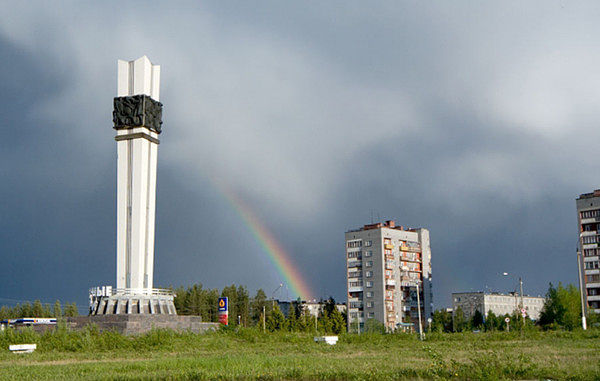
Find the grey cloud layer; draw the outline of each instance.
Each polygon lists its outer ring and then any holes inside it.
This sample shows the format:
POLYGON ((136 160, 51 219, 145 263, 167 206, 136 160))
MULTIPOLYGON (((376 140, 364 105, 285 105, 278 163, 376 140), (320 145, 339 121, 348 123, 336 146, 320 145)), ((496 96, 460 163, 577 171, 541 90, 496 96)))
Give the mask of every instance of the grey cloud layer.
POLYGON ((573 253, 575 238, 574 197, 597 187, 598 169, 590 154, 596 147, 599 92, 597 6, 593 3, 565 4, 550 2, 490 6, 453 2, 419 7, 389 1, 366 7, 358 3, 313 3, 291 6, 275 2, 249 7, 243 4, 179 5, 75 5, 71 7, 11 5, 11 11, 0 14, 0 41, 7 68, 3 74, 0 168, 5 175, 0 191, 8 202, 3 207, 1 254, 11 265, 0 271, 0 297, 34 298, 46 283, 65 285, 45 289, 45 296, 84 300, 87 286, 114 281, 114 149, 110 127, 111 99, 115 92, 116 58, 133 59, 145 53, 163 69, 161 100, 165 103, 165 127, 160 148, 157 235, 157 284, 183 284, 198 281, 212 287, 234 282, 273 290, 281 279, 210 179, 225 182, 253 207, 290 253, 319 296, 344 297, 343 232, 370 221, 371 211, 405 225, 431 227, 437 304, 446 304, 451 290, 514 287, 496 275, 506 270, 523 275, 531 293, 542 293, 549 281, 573 281, 576 276, 573 253), (27 274, 33 267, 43 275, 28 283, 10 274, 27 274), (39 226, 52 226, 51 235, 39 226))

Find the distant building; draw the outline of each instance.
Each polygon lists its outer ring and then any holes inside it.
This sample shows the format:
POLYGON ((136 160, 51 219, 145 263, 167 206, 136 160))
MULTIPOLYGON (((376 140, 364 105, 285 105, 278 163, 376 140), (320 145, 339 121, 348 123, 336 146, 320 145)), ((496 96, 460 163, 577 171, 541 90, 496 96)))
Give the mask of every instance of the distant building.
MULTIPOLYGON (((490 310, 496 315, 500 315, 511 314, 517 310, 520 310, 521 298, 517 293, 508 294, 476 292, 466 292, 462 293, 452 293, 453 308, 454 314, 459 307, 463 312, 465 318, 469 319, 474 315, 475 311, 479 311, 486 318, 490 310)), ((545 300, 543 297, 539 297, 523 296, 523 306, 528 317, 533 320, 537 320, 543 307, 545 300)))
POLYGON ((426 228, 405 229, 401 226, 396 226, 393 220, 382 223, 370 224, 356 230, 351 230, 345 233, 345 248, 348 300, 348 330, 363 329, 366 320, 374 319, 384 324, 389 331, 411 325, 418 328, 417 286, 420 294, 421 316, 423 327, 427 325, 427 319, 432 316, 431 259, 429 232, 426 228))
MULTIPOLYGON (((286 317, 289 316, 289 312, 291 308, 295 308, 299 305, 300 309, 303 313, 312 315, 313 316, 318 316, 321 311, 322 311, 326 304, 325 302, 307 301, 282 301, 276 300, 280 310, 286 317)), ((336 307, 340 313, 346 313, 346 304, 336 303, 336 307)))
POLYGON ((580 269, 582 273, 582 279, 586 307, 590 310, 600 314, 600 267, 599 263, 600 251, 600 190, 596 190, 592 193, 581 194, 576 200, 576 204, 578 215, 578 227, 580 231, 580 247, 583 263, 579 263, 580 269))

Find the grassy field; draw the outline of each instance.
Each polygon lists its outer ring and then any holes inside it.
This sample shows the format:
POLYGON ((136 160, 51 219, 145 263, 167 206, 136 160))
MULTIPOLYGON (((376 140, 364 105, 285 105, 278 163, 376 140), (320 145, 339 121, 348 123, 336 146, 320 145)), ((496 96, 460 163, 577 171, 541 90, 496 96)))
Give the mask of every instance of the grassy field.
POLYGON ((27 331, 17 333, 6 331, 0 334, 0 379, 22 380, 31 379, 235 379, 243 378, 274 379, 471 379, 600 379, 600 331, 562 332, 430 334, 423 343, 412 335, 341 335, 337 346, 313 343, 313 335, 292 333, 262 333, 251 329, 217 332, 198 335, 159 331, 136 337, 126 337, 113 333, 100 334, 93 329, 82 332, 69 332, 60 328, 57 332, 40 335, 27 331), (38 349, 35 353, 18 355, 9 353, 7 348, 10 343, 38 343, 38 349))

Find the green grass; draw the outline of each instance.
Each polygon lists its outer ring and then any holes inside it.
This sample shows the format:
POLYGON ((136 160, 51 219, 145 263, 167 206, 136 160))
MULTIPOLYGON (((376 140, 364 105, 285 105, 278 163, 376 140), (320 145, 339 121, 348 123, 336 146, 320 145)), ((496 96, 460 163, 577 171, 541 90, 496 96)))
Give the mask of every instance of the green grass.
POLYGON ((581 380, 600 379, 600 331, 503 333, 430 334, 423 343, 413 335, 342 335, 336 346, 313 342, 313 335, 294 333, 276 333, 264 334, 252 329, 196 334, 155 331, 138 337, 128 337, 113 333, 99 333, 93 328, 80 332, 70 332, 64 329, 41 335, 29 331, 0 333, 0 379, 231 379, 248 378, 257 379, 429 379, 566 379, 581 380), (38 350, 32 354, 17 355, 8 352, 7 346, 14 343, 38 343, 38 350))

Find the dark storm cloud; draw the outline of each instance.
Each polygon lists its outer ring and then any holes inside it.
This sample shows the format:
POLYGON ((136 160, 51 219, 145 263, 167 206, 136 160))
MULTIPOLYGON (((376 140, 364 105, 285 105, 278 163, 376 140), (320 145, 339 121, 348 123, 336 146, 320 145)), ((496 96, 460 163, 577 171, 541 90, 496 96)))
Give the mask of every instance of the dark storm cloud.
POLYGON ((524 278, 528 293, 543 293, 549 281, 575 281, 576 273, 573 251, 576 238, 574 197, 597 187, 599 171, 591 155, 600 136, 597 130, 599 92, 597 6, 593 3, 563 4, 556 2, 499 4, 445 3, 414 6, 398 2, 302 4, 271 2, 249 5, 242 3, 167 6, 159 3, 50 6, 44 4, 15 6, 0 16, 0 52, 2 59, 0 168, 2 172, 0 298, 76 300, 84 304, 88 286, 114 283, 115 233, 115 153, 110 126, 111 100, 115 93, 116 59, 134 59, 144 54, 162 66, 161 101, 166 105, 159 157, 155 285, 177 285, 198 282, 213 288, 236 282, 271 292, 281 280, 235 211, 210 179, 226 183, 245 200, 280 240, 318 295, 345 298, 343 232, 376 218, 395 219, 404 226, 423 226, 431 229, 436 306, 447 305, 451 291, 513 288, 515 282, 499 277, 505 271, 524 278))

